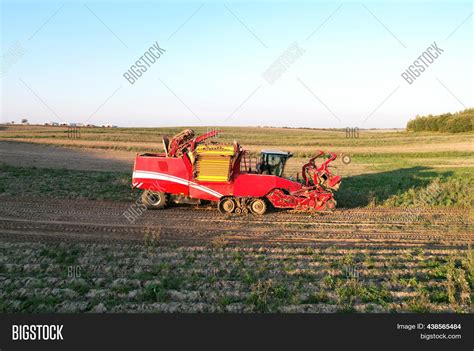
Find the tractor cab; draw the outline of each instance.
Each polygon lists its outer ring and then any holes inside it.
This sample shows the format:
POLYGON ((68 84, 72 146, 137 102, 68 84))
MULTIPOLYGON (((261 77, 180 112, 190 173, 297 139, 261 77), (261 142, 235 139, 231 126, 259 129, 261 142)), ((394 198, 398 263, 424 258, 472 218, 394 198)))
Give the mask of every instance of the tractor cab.
POLYGON ((279 151, 262 150, 261 155, 258 172, 262 174, 274 175, 281 177, 284 171, 285 166, 286 162, 289 158, 293 156, 293 154, 289 152, 279 151))

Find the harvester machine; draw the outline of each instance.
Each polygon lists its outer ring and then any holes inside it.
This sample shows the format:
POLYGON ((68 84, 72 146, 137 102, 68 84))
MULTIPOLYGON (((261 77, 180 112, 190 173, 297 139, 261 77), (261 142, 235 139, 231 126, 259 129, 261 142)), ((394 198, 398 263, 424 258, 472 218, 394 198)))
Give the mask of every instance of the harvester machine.
POLYGON ((332 192, 340 187, 341 177, 330 173, 329 164, 336 159, 336 154, 320 151, 303 166, 301 172, 301 179, 294 180, 283 177, 286 162, 293 156, 289 152, 266 150, 261 151, 259 157, 252 157, 249 151, 242 148, 237 142, 225 143, 209 140, 218 135, 219 131, 213 130, 197 137, 192 129, 187 129, 171 138, 163 137, 164 153, 153 153, 137 154, 134 165, 132 187, 143 190, 142 203, 150 209, 163 209, 171 202, 185 202, 192 203, 215 202, 220 213, 251 213, 261 215, 265 213, 268 207, 318 211, 335 209, 336 203, 332 192))

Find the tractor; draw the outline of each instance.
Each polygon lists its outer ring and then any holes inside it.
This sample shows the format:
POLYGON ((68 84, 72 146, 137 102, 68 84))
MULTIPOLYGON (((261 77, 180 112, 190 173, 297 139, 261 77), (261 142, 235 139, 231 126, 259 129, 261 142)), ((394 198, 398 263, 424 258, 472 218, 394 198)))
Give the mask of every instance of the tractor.
POLYGON ((337 158, 336 154, 320 151, 302 167, 301 176, 294 180, 283 177, 286 163, 293 156, 290 152, 263 150, 258 157, 252 157, 249 151, 241 147, 237 142, 225 143, 211 140, 221 132, 213 130, 197 137, 192 129, 187 129, 172 137, 163 137, 164 153, 149 153, 137 154, 134 164, 132 182, 132 189, 144 190, 141 196, 142 203, 149 209, 163 209, 172 202, 197 204, 204 203, 216 203, 218 210, 224 214, 238 213, 263 215, 269 207, 319 211, 335 209, 336 203, 332 192, 340 188, 341 176, 333 175, 329 169, 329 164, 337 158))

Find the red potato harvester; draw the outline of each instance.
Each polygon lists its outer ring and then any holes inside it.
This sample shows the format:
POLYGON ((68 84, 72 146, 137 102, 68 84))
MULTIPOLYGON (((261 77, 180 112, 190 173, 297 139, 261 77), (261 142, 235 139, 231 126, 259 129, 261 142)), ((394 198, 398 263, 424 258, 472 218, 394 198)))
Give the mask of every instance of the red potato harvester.
POLYGON ((186 129, 172 138, 164 137, 163 142, 165 152, 156 154, 137 154, 134 165, 132 187, 143 190, 142 201, 149 208, 159 209, 164 208, 172 201, 178 203, 193 203, 216 202, 220 213, 252 213, 261 215, 265 213, 269 205, 278 208, 286 208, 302 210, 332 210, 337 205, 332 192, 340 187, 341 177, 331 174, 328 165, 336 159, 336 154, 320 151, 302 167, 302 181, 295 181, 282 177, 286 162, 293 155, 288 152, 263 150, 259 158, 249 156, 249 152, 241 147, 237 142, 226 144, 207 140, 218 135, 219 131, 214 130, 197 137, 192 129, 186 129), (316 164, 316 160, 321 160, 320 165, 316 164))

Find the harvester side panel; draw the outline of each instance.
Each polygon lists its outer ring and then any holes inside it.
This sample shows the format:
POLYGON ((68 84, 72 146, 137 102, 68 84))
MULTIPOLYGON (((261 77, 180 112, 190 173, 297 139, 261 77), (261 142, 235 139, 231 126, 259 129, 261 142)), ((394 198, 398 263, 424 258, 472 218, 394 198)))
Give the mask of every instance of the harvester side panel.
POLYGON ((197 181, 190 181, 189 197, 205 200, 216 201, 225 196, 232 195, 233 191, 233 184, 229 182, 219 182, 197 181))
POLYGON ((191 173, 189 162, 185 162, 186 158, 172 158, 154 155, 153 156, 143 155, 137 155, 135 163, 135 167, 133 175, 133 186, 137 188, 176 194, 189 195, 189 181, 191 173))

